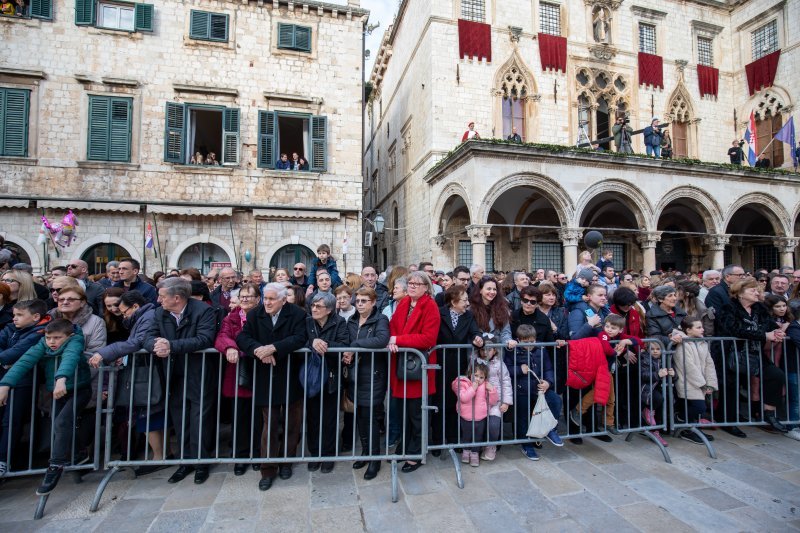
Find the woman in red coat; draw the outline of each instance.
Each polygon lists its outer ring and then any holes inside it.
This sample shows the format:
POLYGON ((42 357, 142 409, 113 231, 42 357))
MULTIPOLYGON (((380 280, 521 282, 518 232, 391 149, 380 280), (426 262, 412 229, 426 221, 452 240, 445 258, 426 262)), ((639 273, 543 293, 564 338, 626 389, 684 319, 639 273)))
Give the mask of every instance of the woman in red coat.
MULTIPOLYGON (((433 298, 433 288, 427 273, 420 271, 408 273, 408 296, 399 302, 390 322, 390 338, 388 346, 391 353, 398 354, 398 348, 413 348, 424 353, 436 345, 440 324, 440 315, 438 307, 433 298)), ((398 452, 416 456, 421 453, 422 435, 422 382, 418 380, 404 380, 397 377, 397 354, 391 358, 390 377, 390 390, 393 398, 405 399, 405 432, 398 447, 398 452)), ((436 393, 435 371, 429 370, 427 375, 429 395, 436 393)), ((412 472, 420 467, 421 463, 414 461, 407 461, 402 468, 402 472, 412 472)), ((437 359, 434 351, 428 355, 428 363, 435 364, 437 359)))
MULTIPOLYGON (((220 330, 215 341, 215 347, 226 360, 221 394, 226 398, 234 398, 235 416, 235 424, 231 431, 231 448, 236 458, 259 457, 262 419, 261 414, 253 415, 252 391, 254 360, 248 359, 239 360, 241 355, 236 342, 236 338, 242 330, 249 312, 260 304, 260 291, 255 284, 245 283, 239 291, 239 304, 223 319, 220 330), (251 436, 251 419, 253 423, 253 432, 251 436)), ((236 464, 234 468, 235 476, 243 475, 247 469, 246 464, 236 464)))

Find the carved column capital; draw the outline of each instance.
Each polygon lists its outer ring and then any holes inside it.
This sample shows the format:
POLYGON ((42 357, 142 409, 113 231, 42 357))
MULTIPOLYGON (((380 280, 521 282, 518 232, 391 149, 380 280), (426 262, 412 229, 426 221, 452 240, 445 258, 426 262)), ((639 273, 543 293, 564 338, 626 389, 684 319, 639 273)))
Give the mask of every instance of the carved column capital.
POLYGON ((722 234, 715 234, 713 235, 709 235, 704 238, 705 243, 708 248, 713 251, 724 251, 726 245, 730 244, 730 236, 722 234))
POLYGON ((640 245, 642 249, 651 248, 655 248, 657 244, 661 239, 662 232, 657 231, 655 232, 646 232, 638 234, 636 238, 640 245))
POLYGON ((447 243, 448 239, 445 235, 438 235, 432 239, 434 243, 438 248, 443 249, 447 243))
POLYGON ((793 253, 797 247, 800 240, 796 238, 779 237, 773 240, 774 246, 779 249, 780 252, 785 253, 793 253))
POLYGON ((561 239, 564 246, 577 246, 582 235, 582 231, 577 228, 566 228, 562 227, 558 233, 559 239, 561 239))
POLYGON ((487 239, 491 233, 491 225, 470 225, 465 228, 470 239, 473 244, 485 244, 487 239))

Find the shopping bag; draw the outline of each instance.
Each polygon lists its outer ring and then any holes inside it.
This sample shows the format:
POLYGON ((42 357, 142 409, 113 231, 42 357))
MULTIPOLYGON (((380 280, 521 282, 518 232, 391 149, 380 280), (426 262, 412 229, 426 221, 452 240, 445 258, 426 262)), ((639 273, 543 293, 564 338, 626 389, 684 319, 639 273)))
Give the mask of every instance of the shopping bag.
POLYGON ((542 439, 556 427, 558 422, 551 412, 545 398, 545 393, 539 392, 537 401, 534 408, 528 430, 526 434, 529 438, 542 439))

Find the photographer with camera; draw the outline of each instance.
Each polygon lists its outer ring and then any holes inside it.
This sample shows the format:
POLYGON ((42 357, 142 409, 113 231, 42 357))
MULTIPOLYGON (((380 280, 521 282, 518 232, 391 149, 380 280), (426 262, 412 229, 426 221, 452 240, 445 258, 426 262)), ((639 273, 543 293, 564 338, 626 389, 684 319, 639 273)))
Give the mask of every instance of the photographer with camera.
POLYGON ((631 136, 633 132, 633 128, 629 125, 630 119, 626 116, 618 116, 615 124, 612 128, 612 132, 617 152, 624 153, 633 153, 631 146, 631 136))
POLYGON ((741 165, 744 159, 744 153, 742 148, 746 142, 743 140, 734 140, 731 147, 727 153, 730 159, 730 163, 734 165, 741 165))
POLYGON ((661 159, 661 148, 662 134, 661 129, 663 126, 659 124, 659 118, 652 118, 651 125, 645 128, 643 133, 645 142, 646 153, 648 157, 652 155, 657 159, 661 159))

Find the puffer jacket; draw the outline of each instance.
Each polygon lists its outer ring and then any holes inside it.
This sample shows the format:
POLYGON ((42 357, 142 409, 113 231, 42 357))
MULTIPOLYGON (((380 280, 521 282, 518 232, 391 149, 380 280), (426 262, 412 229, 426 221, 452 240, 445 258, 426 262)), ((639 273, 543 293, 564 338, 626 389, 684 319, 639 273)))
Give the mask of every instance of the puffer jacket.
POLYGON ((584 389, 594 385, 594 403, 602 405, 607 405, 611 384, 611 375, 608 370, 606 359, 601 342, 597 337, 590 337, 568 342, 569 352, 567 379, 567 385, 574 389, 584 389))
POLYGON ((666 312, 661 306, 654 303, 646 313, 647 337, 660 340, 664 346, 670 345, 670 337, 675 330, 679 330, 682 320, 686 317, 686 313, 683 309, 676 305, 674 309, 674 315, 666 312))
MULTIPOLYGON (((365 352, 356 352, 354 356, 354 366, 348 370, 349 384, 349 397, 354 399, 355 403, 360 406, 373 406, 382 404, 386 396, 388 380, 388 352, 373 353, 365 352)), ((363 325, 359 325, 360 318, 357 312, 347 322, 351 347, 369 349, 385 349, 390 338, 389 325, 389 320, 376 306, 363 325)))
POLYGON ((533 394, 538 394, 538 382, 534 374, 540 379, 547 381, 551 389, 556 385, 551 357, 544 348, 535 348, 530 350, 518 346, 514 351, 505 350, 505 364, 513 372, 515 391, 518 397, 526 398, 533 394), (529 372, 525 375, 520 368, 524 365, 528 366, 529 372))
POLYGON ((130 321, 125 320, 125 325, 131 330, 127 340, 110 344, 99 349, 97 352, 101 354, 105 362, 111 362, 126 355, 142 350, 147 333, 152 323, 155 310, 155 305, 148 303, 137 309, 130 321))
POLYGON ((707 385, 718 391, 718 381, 714 363, 711 357, 708 342, 702 341, 687 341, 687 336, 680 331, 678 335, 685 340, 676 346, 673 356, 673 366, 675 370, 675 392, 678 397, 693 400, 701 400, 706 398, 701 388, 707 385))
MULTIPOLYGON (((307 357, 319 357, 313 348, 313 340, 320 339, 328 343, 328 348, 343 348, 349 346, 349 333, 346 321, 332 311, 322 328, 312 317, 306 317, 306 330, 307 340, 306 347, 312 351, 307 357)), ((342 352, 326 352, 324 355, 328 377, 327 382, 323 380, 323 392, 330 394, 336 393, 339 386, 342 352)))
POLYGON ((500 354, 498 353, 487 362, 489 369, 489 373, 487 381, 490 382, 499 395, 499 402, 490 406, 489 416, 502 417, 502 413, 500 410, 500 404, 504 404, 513 405, 514 392, 511 375, 500 354))
MULTIPOLYGON (((44 328, 51 319, 49 316, 45 315, 38 323, 23 329, 17 329, 13 323, 9 324, 0 331, 0 379, 4 376, 7 370, 29 349, 38 343, 44 336, 44 328)), ((16 387, 33 386, 33 375, 31 373, 21 379, 16 387)))
POLYGON ((486 419, 491 409, 498 408, 499 396, 498 390, 495 386, 491 391, 487 391, 485 381, 476 390, 472 385, 472 381, 467 377, 461 376, 452 381, 451 388, 458 398, 456 409, 460 417, 465 420, 472 421, 472 420, 479 421, 486 419))

